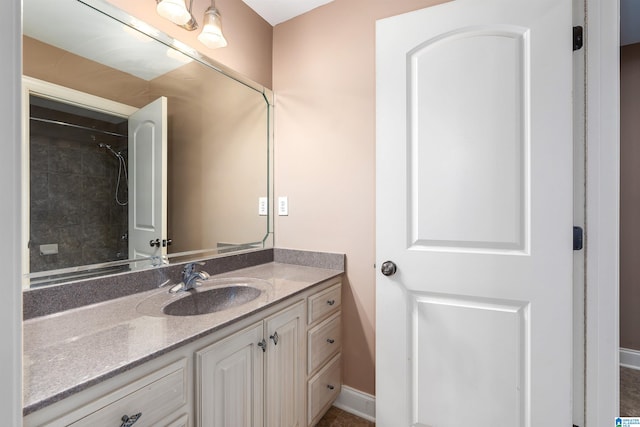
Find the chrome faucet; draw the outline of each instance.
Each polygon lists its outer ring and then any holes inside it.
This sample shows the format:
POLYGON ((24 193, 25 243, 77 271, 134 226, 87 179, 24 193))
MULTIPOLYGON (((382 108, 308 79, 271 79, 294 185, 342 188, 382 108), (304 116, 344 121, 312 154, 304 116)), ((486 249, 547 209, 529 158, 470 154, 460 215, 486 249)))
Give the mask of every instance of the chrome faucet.
POLYGON ((194 288, 198 285, 198 280, 205 280, 211 277, 209 275, 206 271, 196 271, 196 265, 205 265, 204 262, 193 262, 185 265, 182 272, 182 281, 179 285, 173 286, 170 290, 170 292, 173 293, 180 291, 186 291, 190 290, 194 288))

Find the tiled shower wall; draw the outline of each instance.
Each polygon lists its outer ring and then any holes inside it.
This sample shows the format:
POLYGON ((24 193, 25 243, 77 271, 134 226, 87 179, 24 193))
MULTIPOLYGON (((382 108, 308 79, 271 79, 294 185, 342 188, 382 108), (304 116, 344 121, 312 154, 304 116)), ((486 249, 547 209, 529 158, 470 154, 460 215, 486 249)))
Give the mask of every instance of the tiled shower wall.
MULTIPOLYGON (((30 155, 30 271, 35 272, 128 258, 127 224, 128 220, 127 206, 119 206, 115 200, 116 182, 118 171, 118 159, 103 148, 97 147, 102 138, 98 133, 80 132, 71 129, 67 132, 59 125, 41 124, 31 128, 30 155), (58 254, 41 256, 40 245, 58 243, 58 254), (53 126, 50 133, 46 130, 53 126)), ((108 142, 115 151, 126 150, 127 138, 110 138, 108 142)), ((123 175, 119 195, 121 201, 127 201, 126 182, 123 175)))

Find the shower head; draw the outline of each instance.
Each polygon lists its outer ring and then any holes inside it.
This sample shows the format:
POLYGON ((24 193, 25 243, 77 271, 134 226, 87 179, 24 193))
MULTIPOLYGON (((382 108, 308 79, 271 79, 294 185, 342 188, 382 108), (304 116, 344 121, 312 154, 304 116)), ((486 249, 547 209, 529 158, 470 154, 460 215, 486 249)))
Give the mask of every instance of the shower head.
POLYGON ((109 144, 103 143, 102 142, 98 144, 98 147, 107 149, 107 150, 111 152, 114 156, 119 157, 119 153, 115 152, 109 144))

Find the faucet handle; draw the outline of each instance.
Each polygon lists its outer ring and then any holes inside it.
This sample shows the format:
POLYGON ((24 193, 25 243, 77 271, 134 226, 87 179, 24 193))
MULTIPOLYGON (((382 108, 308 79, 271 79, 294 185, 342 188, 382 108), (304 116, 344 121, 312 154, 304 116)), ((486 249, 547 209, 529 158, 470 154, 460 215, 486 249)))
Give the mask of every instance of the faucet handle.
POLYGON ((183 272, 191 273, 192 272, 195 270, 195 266, 198 265, 204 266, 205 264, 204 262, 200 261, 194 261, 196 262, 192 262, 185 264, 185 266, 183 268, 183 272))
POLYGON ((171 280, 169 279, 163 282, 159 285, 158 284, 158 288, 159 288, 169 285, 171 282, 171 280))

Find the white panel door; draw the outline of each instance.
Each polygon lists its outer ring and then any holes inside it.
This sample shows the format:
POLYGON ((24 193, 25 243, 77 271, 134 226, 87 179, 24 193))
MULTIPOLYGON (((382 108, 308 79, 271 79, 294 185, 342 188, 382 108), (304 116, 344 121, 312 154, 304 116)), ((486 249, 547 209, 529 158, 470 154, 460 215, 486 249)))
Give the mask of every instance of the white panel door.
POLYGON ((571 426, 572 294, 572 92, 571 7, 570 0, 459 0, 377 22, 377 223, 376 422, 381 427, 422 426, 571 426), (383 262, 390 260, 397 264, 397 272, 387 277, 380 272, 383 262))
POLYGON ((162 243, 163 239, 167 239, 167 166, 167 98, 161 97, 137 111, 129 117, 129 140, 128 144, 129 166, 129 258, 142 258, 165 255, 167 249, 162 243), (162 244, 152 247, 149 242, 157 240, 162 244))
POLYGON ((305 347, 304 312, 304 304, 301 302, 265 320, 265 333, 268 344, 265 356, 265 407, 266 427, 302 427, 305 417, 305 384, 304 351, 305 347))
POLYGON ((211 427, 261 427, 263 423, 263 351, 258 345, 263 339, 263 323, 260 322, 225 339, 196 352, 197 366, 197 425, 211 427))

